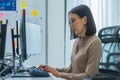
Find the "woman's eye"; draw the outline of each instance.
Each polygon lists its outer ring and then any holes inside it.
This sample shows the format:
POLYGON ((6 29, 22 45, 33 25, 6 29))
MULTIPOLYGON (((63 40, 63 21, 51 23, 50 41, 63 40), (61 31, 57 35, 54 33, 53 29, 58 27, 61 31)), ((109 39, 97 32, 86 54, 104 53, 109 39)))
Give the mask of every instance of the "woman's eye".
POLYGON ((69 24, 71 24, 75 22, 75 20, 71 19, 69 20, 69 24))
POLYGON ((74 21, 75 20, 71 20, 72 24, 74 21))
POLYGON ((71 22, 75 22, 75 20, 73 19, 71 19, 71 22))

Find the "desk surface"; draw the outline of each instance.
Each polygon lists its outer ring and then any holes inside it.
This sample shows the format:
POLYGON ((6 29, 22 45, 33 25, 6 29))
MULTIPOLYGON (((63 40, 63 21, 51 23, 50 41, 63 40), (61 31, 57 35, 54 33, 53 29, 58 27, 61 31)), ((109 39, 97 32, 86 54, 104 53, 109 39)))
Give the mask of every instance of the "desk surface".
POLYGON ((12 78, 8 78, 4 80, 55 80, 51 77, 16 77, 12 78))
POLYGON ((31 75, 27 72, 21 72, 19 73, 14 74, 16 75, 11 74, 6 76, 5 80, 55 80, 50 74, 50 77, 35 77, 29 76, 31 75), (8 76, 8 77, 7 78, 7 76, 8 76))
MULTIPOLYGON (((50 77, 27 77, 21 76, 23 77, 18 76, 14 77, 11 77, 11 73, 10 75, 8 75, 3 79, 6 80, 55 80, 50 74, 50 77)), ((1 80, 1 79, 0 78, 0 80, 1 80)))

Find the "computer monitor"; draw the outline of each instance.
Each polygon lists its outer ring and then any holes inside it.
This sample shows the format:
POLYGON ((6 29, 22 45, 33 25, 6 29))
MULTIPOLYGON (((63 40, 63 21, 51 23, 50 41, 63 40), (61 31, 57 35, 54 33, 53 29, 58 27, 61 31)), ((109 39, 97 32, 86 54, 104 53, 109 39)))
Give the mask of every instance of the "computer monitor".
POLYGON ((27 61, 27 54, 26 41, 26 27, 25 14, 25 9, 23 9, 22 12, 21 19, 19 23, 18 22, 17 20, 16 23, 16 30, 12 29, 11 28, 12 41, 12 45, 13 49, 12 47, 13 51, 13 59, 15 62, 16 56, 17 55, 18 55, 20 59, 20 66, 22 66, 22 61, 23 63, 26 59, 27 61), (15 39, 17 43, 17 47, 15 44, 15 39))
POLYGON ((6 24, 2 24, 2 21, 0 21, 0 60, 3 60, 4 59, 5 47, 6 37, 6 33, 8 20, 6 20, 6 24))
POLYGON ((4 60, 5 50, 6 36, 7 26, 8 20, 6 20, 6 24, 2 24, 2 19, 0 22, 0 72, 4 67, 4 60))
POLYGON ((20 42, 19 47, 20 45, 21 58, 23 62, 26 60, 27 60, 27 52, 26 39, 26 22, 25 13, 25 9, 23 9, 22 12, 22 14, 19 28, 20 35, 19 40, 20 38, 20 42))
POLYGON ((18 69, 23 69, 24 68, 23 63, 26 59, 27 61, 27 54, 26 39, 26 28, 25 13, 25 8, 24 10, 23 8, 20 22, 19 24, 17 20, 16 23, 16 29, 11 29, 12 44, 13 54, 13 63, 14 73, 17 73, 15 72, 18 71, 18 69), (17 66, 16 65, 16 56, 19 56, 19 62, 18 66, 17 66), (16 44, 18 45, 16 46, 15 44, 16 44), (17 67, 17 69, 16 71, 16 67, 17 67), (16 43, 14 42, 18 42, 16 43))

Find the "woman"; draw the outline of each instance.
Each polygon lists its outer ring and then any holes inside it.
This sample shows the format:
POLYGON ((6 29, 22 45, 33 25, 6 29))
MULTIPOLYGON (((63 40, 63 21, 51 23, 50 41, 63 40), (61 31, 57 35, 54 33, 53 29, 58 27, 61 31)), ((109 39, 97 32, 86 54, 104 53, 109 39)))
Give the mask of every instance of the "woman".
POLYGON ((71 56, 71 62, 70 66, 66 68, 62 68, 60 69, 51 67, 48 65, 40 65, 39 68, 51 73, 55 76, 61 78, 63 78, 69 80, 83 80, 84 78, 91 77, 91 78, 96 76, 98 74, 100 58, 101 57, 102 49, 101 42, 99 38, 95 35, 96 31, 96 28, 94 20, 91 12, 89 8, 85 5, 81 5, 74 8, 68 13, 69 17, 69 22, 70 28, 71 28, 75 35, 72 36, 77 40, 75 40, 71 56))

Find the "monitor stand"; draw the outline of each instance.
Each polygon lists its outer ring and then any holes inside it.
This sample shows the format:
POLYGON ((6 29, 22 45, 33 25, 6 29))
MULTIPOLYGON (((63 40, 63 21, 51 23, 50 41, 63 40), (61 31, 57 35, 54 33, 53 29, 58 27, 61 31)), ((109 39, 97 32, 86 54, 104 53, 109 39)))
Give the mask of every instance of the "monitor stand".
POLYGON ((27 69, 29 69, 23 65, 23 62, 21 58, 21 55, 19 55, 19 59, 20 57, 19 62, 17 65, 14 58, 13 63, 14 64, 13 67, 14 67, 14 71, 12 75, 12 77, 31 77, 31 76, 28 71, 27 69))
POLYGON ((15 73, 12 74, 12 77, 31 77, 31 76, 28 71, 27 69, 29 69, 24 67, 25 66, 19 66, 15 68, 15 70, 16 68, 15 73))

